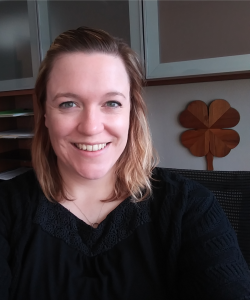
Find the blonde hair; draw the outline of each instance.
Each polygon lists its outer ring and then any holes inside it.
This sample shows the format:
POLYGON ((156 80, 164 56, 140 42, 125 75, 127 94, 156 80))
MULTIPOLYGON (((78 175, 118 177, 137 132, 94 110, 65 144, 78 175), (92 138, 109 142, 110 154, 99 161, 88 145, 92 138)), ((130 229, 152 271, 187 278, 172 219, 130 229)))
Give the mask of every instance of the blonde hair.
POLYGON ((37 98, 37 109, 35 129, 35 134, 32 145, 32 163, 41 187, 46 197, 51 201, 62 197, 69 200, 57 164, 57 158, 50 141, 48 130, 45 125, 44 119, 46 98, 46 88, 49 76, 57 57, 63 54, 78 52, 90 53, 97 52, 119 56, 123 61, 130 80, 130 94, 131 100, 130 125, 127 144, 116 164, 116 181, 113 194, 107 201, 111 201, 125 197, 132 196, 133 201, 140 201, 145 199, 152 193, 151 182, 152 171, 155 166, 157 160, 157 156, 153 149, 150 131, 146 117, 146 106, 142 97, 142 87, 144 78, 142 68, 139 59, 133 50, 125 43, 121 40, 113 37, 104 31, 85 27, 81 27, 75 30, 69 30, 59 35, 55 40, 48 51, 46 56, 41 64, 35 87, 35 91, 37 98))

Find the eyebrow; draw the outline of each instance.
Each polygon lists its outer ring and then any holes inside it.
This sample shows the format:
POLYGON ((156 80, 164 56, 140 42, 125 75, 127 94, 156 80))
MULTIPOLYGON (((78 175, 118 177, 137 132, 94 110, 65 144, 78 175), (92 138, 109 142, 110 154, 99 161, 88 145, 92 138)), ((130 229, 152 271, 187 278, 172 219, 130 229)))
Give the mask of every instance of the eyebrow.
MULTIPOLYGON (((76 94, 72 93, 57 93, 53 99, 51 100, 54 101, 58 98, 62 97, 66 98, 77 99, 79 100, 81 97, 76 94)), ((117 91, 112 91, 107 93, 106 92, 105 96, 117 96, 117 95, 121 96, 125 99, 127 98, 121 93, 117 91)))
POLYGON ((104 95, 107 96, 114 96, 118 95, 121 96, 126 99, 126 97, 124 96, 125 95, 117 91, 111 91, 113 92, 109 92, 104 95))
POLYGON ((79 99, 81 98, 77 95, 73 93, 57 93, 53 99, 51 100, 54 101, 58 98, 62 97, 69 98, 79 99))

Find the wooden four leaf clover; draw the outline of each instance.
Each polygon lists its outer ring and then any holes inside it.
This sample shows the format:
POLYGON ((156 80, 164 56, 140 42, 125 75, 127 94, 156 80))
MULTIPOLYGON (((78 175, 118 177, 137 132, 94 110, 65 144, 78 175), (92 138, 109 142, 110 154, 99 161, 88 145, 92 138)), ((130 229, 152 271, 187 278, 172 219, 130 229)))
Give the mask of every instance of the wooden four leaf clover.
POLYGON ((201 157, 202 156, 206 156, 207 162, 207 170, 213 170, 213 156, 219 157, 223 157, 229 154, 229 152, 239 144, 240 138, 236 131, 229 129, 222 129, 233 127, 237 125, 240 119, 240 116, 237 110, 233 109, 227 101, 220 99, 213 101, 209 107, 202 101, 198 100, 190 103, 185 111, 182 112, 179 119, 182 126, 186 128, 192 128, 194 129, 185 131, 181 136, 181 143, 190 150, 193 155, 201 157))

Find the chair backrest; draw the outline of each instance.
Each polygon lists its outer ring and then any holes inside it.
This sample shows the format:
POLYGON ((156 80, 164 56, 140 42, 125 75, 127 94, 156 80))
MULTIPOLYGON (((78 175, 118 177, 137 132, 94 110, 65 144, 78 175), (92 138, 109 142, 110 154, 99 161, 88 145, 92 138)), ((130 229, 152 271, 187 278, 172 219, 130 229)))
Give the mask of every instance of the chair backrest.
POLYGON ((242 253, 250 269, 250 171, 209 171, 199 170, 177 169, 172 169, 168 168, 169 171, 181 174, 183 176, 199 182, 213 192, 221 206, 225 212, 237 235, 238 240, 242 253))

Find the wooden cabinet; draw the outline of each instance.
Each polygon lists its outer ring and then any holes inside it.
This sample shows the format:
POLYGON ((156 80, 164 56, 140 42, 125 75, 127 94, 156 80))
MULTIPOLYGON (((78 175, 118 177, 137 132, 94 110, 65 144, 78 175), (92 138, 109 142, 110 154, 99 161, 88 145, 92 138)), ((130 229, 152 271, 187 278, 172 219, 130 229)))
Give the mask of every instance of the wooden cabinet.
POLYGON ((62 32, 69 29, 74 29, 81 26, 89 26, 106 30, 115 36, 121 37, 143 58, 142 10, 141 8, 142 4, 140 0, 104 1, 100 0, 90 1, 83 0, 79 1, 19 0, 17 1, 0 1, 0 91, 8 91, 34 88, 36 78, 41 60, 45 57, 46 53, 56 36, 62 32))
POLYGON ((104 29, 113 35, 123 38, 140 56, 145 61, 146 77, 149 81, 157 79, 194 78, 222 75, 226 77, 231 74, 250 74, 250 40, 248 36, 248 28, 250 28, 250 2, 246 1, 180 1, 158 0, 125 0, 119 1, 109 0, 81 1, 27 0, 17 1, 0 1, 0 91, 6 91, 33 88, 41 60, 45 57, 46 53, 55 37, 63 31, 81 26, 87 26, 104 29))
POLYGON ((246 1, 179 1, 153 0, 149 1, 145 0, 143 4, 145 47, 146 73, 147 79, 187 77, 208 76, 221 74, 225 75, 246 72, 250 72, 250 40, 248 36, 248 28, 250 28, 250 2, 246 1))
POLYGON ((2 172, 21 167, 31 167, 31 145, 34 126, 34 114, 31 113, 30 110, 34 111, 35 101, 35 96, 33 90, 21 90, 23 91, 4 92, 0 92, 0 172, 2 172), (12 111, 14 110, 23 110, 25 114, 28 114, 28 116, 16 116, 6 117, 6 114, 1 114, 1 112, 5 111, 12 111), (22 134, 28 135, 30 137, 18 137, 18 132, 22 134), (6 132, 10 131, 14 131, 6 137, 6 132), (17 135, 14 138, 14 132, 17 135))

